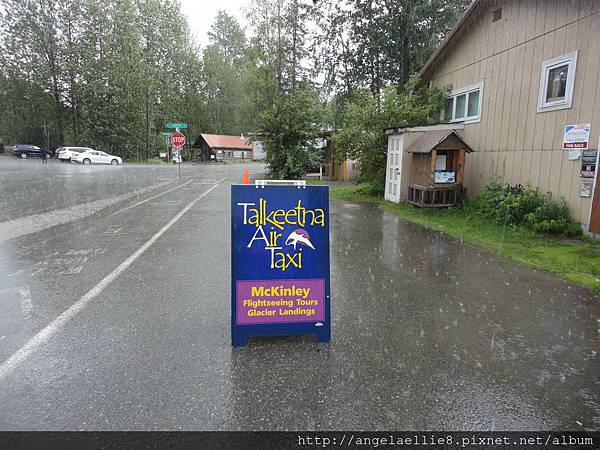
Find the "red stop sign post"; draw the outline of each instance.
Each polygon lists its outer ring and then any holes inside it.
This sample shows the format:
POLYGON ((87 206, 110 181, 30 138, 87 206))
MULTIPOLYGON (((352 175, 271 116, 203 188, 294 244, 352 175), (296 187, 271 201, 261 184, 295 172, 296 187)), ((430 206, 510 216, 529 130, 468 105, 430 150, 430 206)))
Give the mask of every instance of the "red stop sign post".
POLYGON ((179 148, 183 147, 186 143, 186 139, 185 135, 179 132, 177 132, 172 134, 171 138, 171 142, 174 147, 179 148))
POLYGON ((175 149, 179 151, 178 159, 179 177, 181 180, 181 149, 186 143, 186 138, 184 134, 178 131, 171 135, 171 143, 175 149))

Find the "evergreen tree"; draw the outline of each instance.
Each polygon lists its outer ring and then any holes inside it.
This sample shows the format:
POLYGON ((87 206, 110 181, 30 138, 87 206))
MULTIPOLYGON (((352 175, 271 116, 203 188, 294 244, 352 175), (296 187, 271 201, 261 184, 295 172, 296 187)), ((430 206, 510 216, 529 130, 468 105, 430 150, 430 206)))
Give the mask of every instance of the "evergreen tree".
MULTIPOLYGON (((152 157, 165 147, 161 133, 169 120, 190 123, 189 133, 209 132, 229 134, 254 133, 267 140, 268 166, 276 173, 297 177, 312 164, 314 140, 321 128, 332 125, 355 131, 362 126, 375 131, 368 115, 404 108, 404 117, 419 116, 417 105, 407 106, 402 84, 421 66, 469 0, 350 0, 311 2, 300 0, 249 0, 247 35, 235 18, 220 10, 209 33, 210 44, 201 50, 194 42, 177 0, 0 0, 0 100, 4 106, 0 121, 0 134, 7 143, 30 143, 53 148, 64 145, 92 146, 132 159, 152 157)), ((352 156, 363 136, 353 142, 340 140, 340 151, 352 156)))

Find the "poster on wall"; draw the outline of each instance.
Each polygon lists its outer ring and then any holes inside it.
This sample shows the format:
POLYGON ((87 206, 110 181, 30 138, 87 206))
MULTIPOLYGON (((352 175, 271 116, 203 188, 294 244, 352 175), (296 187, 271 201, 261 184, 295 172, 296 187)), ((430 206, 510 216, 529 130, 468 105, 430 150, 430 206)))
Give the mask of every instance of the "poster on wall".
POLYGON ((596 171, 598 153, 598 149, 590 149, 582 152, 581 163, 581 172, 580 174, 581 178, 589 178, 593 179, 595 175, 596 171))
POLYGON ((563 145, 563 149, 567 150, 574 149, 579 149, 583 150, 588 148, 589 139, 591 127, 591 124, 578 124, 576 125, 566 125, 564 130, 563 145))
POLYGON ((440 171, 436 170, 435 175, 434 182, 438 184, 447 183, 455 183, 456 181, 456 176, 455 172, 445 171, 440 171))
POLYGON ((329 212, 329 186, 233 185, 231 193, 232 253, 232 304, 231 329, 233 346, 244 346, 248 337, 262 336, 313 334, 319 342, 329 341, 331 336, 330 323, 329 212))
POLYGON ((579 159, 581 155, 581 151, 577 149, 570 149, 569 151, 568 160, 574 161, 579 159))
POLYGON ((591 197, 593 185, 593 180, 591 179, 581 179, 580 182, 580 197, 591 197))

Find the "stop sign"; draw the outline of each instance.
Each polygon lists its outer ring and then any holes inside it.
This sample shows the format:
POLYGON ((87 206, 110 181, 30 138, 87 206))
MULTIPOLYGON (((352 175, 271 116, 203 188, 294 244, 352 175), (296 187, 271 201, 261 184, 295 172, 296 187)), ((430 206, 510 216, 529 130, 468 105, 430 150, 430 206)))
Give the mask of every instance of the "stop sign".
POLYGON ((171 138, 171 142, 174 147, 182 147, 185 145, 186 141, 185 135, 179 132, 177 132, 172 134, 171 138))

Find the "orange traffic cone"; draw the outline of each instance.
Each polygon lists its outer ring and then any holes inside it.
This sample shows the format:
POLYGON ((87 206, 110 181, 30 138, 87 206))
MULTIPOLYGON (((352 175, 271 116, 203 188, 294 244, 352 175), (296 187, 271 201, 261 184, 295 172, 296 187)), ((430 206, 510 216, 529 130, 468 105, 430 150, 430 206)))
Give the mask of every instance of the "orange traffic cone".
POLYGON ((245 168, 244 170, 242 184, 250 184, 248 169, 249 168, 245 168))

